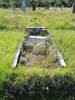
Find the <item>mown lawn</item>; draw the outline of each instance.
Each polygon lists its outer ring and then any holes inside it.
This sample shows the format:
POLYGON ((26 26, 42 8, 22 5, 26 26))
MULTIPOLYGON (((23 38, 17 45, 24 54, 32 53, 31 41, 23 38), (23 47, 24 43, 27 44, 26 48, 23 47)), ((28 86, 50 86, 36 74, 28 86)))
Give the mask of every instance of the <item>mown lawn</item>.
POLYGON ((18 75, 16 79, 18 82, 24 81, 24 76, 26 76, 28 78, 36 74, 40 76, 43 76, 47 74, 51 76, 54 76, 55 74, 59 74, 63 76, 66 74, 68 74, 72 75, 73 79, 75 76, 75 42, 75 24, 71 22, 75 21, 75 16, 73 13, 72 15, 72 10, 70 8, 66 8, 63 10, 59 9, 55 12, 52 7, 49 11, 42 11, 30 12, 26 12, 24 13, 19 11, 15 13, 15 14, 11 11, 0 9, 0 82, 2 82, 4 80, 8 80, 12 73, 17 73, 18 75), (48 31, 52 33, 57 45, 63 56, 65 60, 67 65, 66 68, 60 68, 60 67, 56 69, 52 69, 48 71, 45 70, 47 69, 42 68, 38 68, 34 67, 30 68, 25 68, 21 66, 20 66, 15 69, 13 69, 11 65, 12 63, 13 58, 17 47, 18 46, 18 42, 24 29, 27 26, 34 26, 34 27, 38 26, 43 26, 47 27, 48 31))

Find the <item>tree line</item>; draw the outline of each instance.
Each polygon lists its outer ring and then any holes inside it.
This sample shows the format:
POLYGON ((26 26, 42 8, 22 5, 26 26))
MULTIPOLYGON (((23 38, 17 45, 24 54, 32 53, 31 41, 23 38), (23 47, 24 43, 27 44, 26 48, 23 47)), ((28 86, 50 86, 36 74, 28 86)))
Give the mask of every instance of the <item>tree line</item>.
MULTIPOLYGON (((64 5, 66 7, 72 7, 72 6, 75 1, 75 0, 26 0, 26 6, 30 7, 31 5, 32 7, 33 1, 34 1, 37 7, 46 7, 48 5, 51 7, 55 7, 53 6, 57 7, 61 7, 59 6, 64 5)), ((15 7, 21 7, 22 3, 23 0, 0 0, 0 7, 10 7, 14 6, 15 7)))

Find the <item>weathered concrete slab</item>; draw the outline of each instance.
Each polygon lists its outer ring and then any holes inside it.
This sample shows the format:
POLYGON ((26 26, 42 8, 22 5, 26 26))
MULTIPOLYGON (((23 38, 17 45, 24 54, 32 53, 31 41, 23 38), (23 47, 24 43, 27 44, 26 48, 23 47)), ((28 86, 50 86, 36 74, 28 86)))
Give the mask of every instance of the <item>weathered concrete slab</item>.
POLYGON ((26 29, 46 29, 46 27, 26 27, 26 29))
POLYGON ((38 36, 29 36, 27 39, 26 44, 25 42, 25 46, 27 46, 28 48, 28 46, 32 47, 37 46, 45 46, 46 42, 46 37, 38 36))
POLYGON ((29 33, 30 35, 35 36, 39 36, 37 35, 41 36, 45 36, 48 35, 47 29, 44 27, 26 27, 26 29, 29 33))
MULTIPOLYGON (((21 50, 21 48, 22 36, 21 37, 19 41, 19 44, 17 49, 12 63, 12 67, 15 68, 16 68, 19 58, 21 50)), ((22 35, 23 35, 23 34, 22 33, 22 35)))

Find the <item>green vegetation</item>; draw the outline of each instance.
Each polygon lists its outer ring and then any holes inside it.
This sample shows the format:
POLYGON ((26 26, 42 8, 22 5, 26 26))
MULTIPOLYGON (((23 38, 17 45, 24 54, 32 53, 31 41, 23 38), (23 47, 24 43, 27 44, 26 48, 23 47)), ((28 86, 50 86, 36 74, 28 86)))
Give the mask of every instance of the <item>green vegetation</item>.
MULTIPOLYGON (((4 81, 9 81, 14 84, 18 83, 17 84, 28 81, 28 79, 33 78, 34 80, 38 80, 33 77, 34 76, 40 77, 42 81, 47 79, 46 77, 44 80, 45 75, 47 75, 51 77, 51 79, 54 78, 55 80, 54 76, 61 76, 56 79, 59 79, 58 83, 60 83, 63 79, 63 83, 67 78, 68 83, 70 80, 73 86, 75 85, 75 15, 70 12, 72 12, 71 9, 67 8, 69 9, 65 8, 64 10, 57 9, 56 13, 52 8, 48 11, 43 11, 45 12, 40 11, 32 12, 25 12, 25 13, 17 11, 16 14, 13 14, 11 11, 7 10, 0 9, 0 81, 1 87, 3 87, 2 84, 4 81), (43 68, 37 68, 33 66, 30 68, 22 67, 21 65, 19 66, 15 69, 14 70, 11 66, 14 55, 16 51, 17 45, 18 47, 18 42, 21 36, 21 34, 26 26, 35 26, 33 27, 39 26, 43 26, 47 27, 48 31, 51 32, 55 40, 57 45, 63 56, 66 62, 67 66, 66 68, 62 68, 60 67, 55 69, 47 70, 43 68)), ((59 100, 69 100, 67 99, 63 99, 61 98, 65 95, 63 93, 59 100)), ((71 100, 74 100, 74 98, 73 96, 71 100)), ((27 34, 26 31, 25 34, 27 34)), ((40 83, 41 85, 41 80, 40 83)), ((7 99, 2 99, 5 100, 7 99)), ((54 100, 53 98, 52 100, 54 100)), ((57 98, 56 100, 58 100, 57 98)), ((72 90, 72 87, 71 88, 72 90)), ((73 89, 74 91, 74 88, 73 89)), ((67 92, 68 94, 68 91, 67 92)))
POLYGON ((11 66, 14 55, 17 47, 20 36, 21 36, 19 32, 17 31, 8 31, 2 30, 4 31, 0 31, 0 82, 4 80, 8 77, 9 77, 12 70, 11 71, 11 66))
MULTIPOLYGON (((44 7, 49 3, 50 6, 58 6, 58 7, 62 5, 66 6, 67 7, 72 7, 72 5, 75 1, 73 0, 34 0, 35 1, 37 8, 38 6, 42 7, 40 6, 44 7)), ((22 1, 20 0, 0 0, 0 7, 7 7, 5 8, 9 7, 13 7, 11 6, 16 7, 14 6, 18 7, 21 7, 22 1)), ((26 4, 28 7, 32 5, 32 2, 33 0, 26 0, 26 4)))

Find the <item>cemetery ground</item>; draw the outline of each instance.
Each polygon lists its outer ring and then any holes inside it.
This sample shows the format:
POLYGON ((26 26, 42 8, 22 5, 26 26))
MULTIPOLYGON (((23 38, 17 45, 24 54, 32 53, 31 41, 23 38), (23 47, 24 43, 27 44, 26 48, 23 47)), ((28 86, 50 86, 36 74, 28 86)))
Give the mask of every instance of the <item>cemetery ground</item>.
MULTIPOLYGON (((62 11, 59 7, 55 12, 53 8, 49 9, 51 10, 43 10, 31 12, 32 11, 27 12, 23 12, 19 11, 14 12, 10 10, 0 9, 0 88, 4 88, 3 84, 9 82, 12 84, 20 84, 24 82, 28 82, 28 80, 32 78, 35 79, 31 82, 36 83, 33 81, 37 81, 36 76, 39 77, 40 77, 41 82, 45 81, 45 79, 48 83, 50 81, 48 80, 50 76, 51 81, 55 82, 55 84, 59 84, 59 86, 56 88, 60 87, 60 83, 61 84, 65 84, 67 88, 66 90, 68 92, 63 93, 63 92, 61 93, 62 95, 55 96, 56 98, 56 100, 58 100, 58 96, 59 98, 59 100, 71 100, 68 98, 72 98, 70 99, 73 100, 75 99, 74 89, 75 91, 75 23, 74 25, 75 19, 75 14, 72 14, 72 9, 70 8, 64 8, 62 11), (25 32, 24 33, 24 28, 28 26, 35 27, 42 27, 42 26, 46 27, 49 32, 51 32, 54 38, 58 48, 62 54, 64 59, 65 59, 67 65, 66 68, 61 68, 60 66, 57 68, 49 68, 48 70, 42 67, 42 68, 37 67, 33 66, 29 68, 28 67, 24 67, 20 65, 19 64, 17 68, 12 68, 11 63, 12 65, 13 58, 17 49, 19 40, 23 32, 24 34, 24 36, 23 37, 29 33, 25 32), (69 84, 68 88, 66 84, 69 84), (70 85, 73 87, 69 87, 70 85), (73 92, 72 94, 69 92, 73 92), (67 99, 66 97, 67 94, 67 99), (54 80, 56 81, 53 81, 54 80)), ((2 99, 4 96, 1 95, 1 100, 8 100, 6 99, 2 99)), ((44 98, 46 98, 45 94, 44 93, 44 98)), ((55 90, 52 92, 55 93, 55 90)), ((54 97, 53 98, 52 100, 54 100, 54 97)), ((47 100, 49 100, 48 97, 47 100)), ((15 100, 20 100, 18 99, 17 99, 15 100)), ((33 87, 32 83, 31 84, 33 87)), ((3 95, 5 95, 4 93, 3 95)), ((58 94, 58 91, 57 92, 58 94)))

